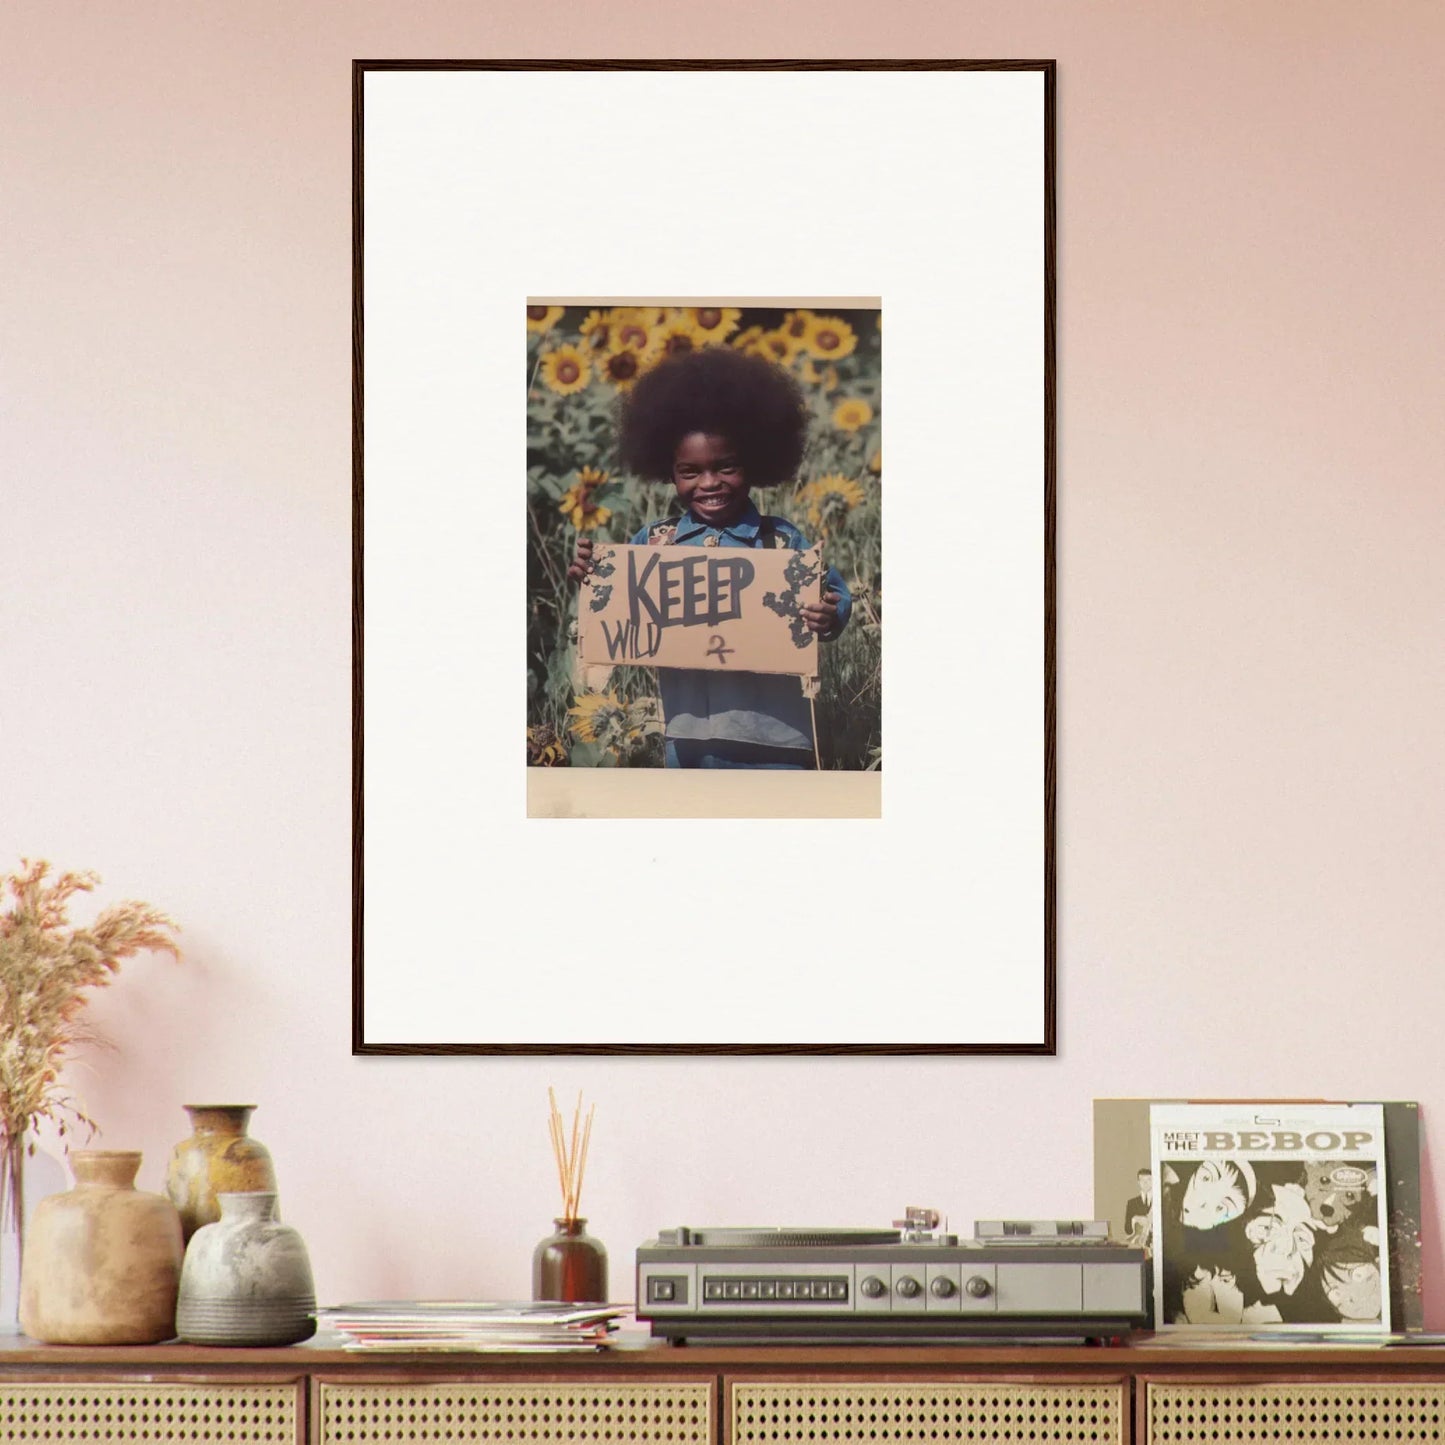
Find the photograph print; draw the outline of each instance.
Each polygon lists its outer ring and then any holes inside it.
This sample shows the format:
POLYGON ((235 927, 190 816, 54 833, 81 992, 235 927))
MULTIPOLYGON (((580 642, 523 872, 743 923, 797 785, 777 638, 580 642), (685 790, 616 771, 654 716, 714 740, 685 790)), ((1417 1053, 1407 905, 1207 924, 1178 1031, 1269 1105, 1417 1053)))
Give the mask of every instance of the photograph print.
POLYGON ((534 768, 876 771, 882 768, 881 311, 876 305, 533 302, 527 305, 527 764, 534 768))

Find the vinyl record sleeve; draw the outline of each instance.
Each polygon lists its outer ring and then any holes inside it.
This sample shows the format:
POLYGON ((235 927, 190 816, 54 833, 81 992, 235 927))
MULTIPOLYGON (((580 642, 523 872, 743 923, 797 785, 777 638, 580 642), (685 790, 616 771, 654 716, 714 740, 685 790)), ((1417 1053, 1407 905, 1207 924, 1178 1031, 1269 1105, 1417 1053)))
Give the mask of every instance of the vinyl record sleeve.
MULTIPOLYGON (((1186 1099, 1102 1098, 1093 1101, 1094 1171, 1093 1216, 1109 1223, 1111 1237, 1122 1241, 1130 1238, 1129 1217, 1145 1220, 1144 1239, 1135 1232, 1134 1240, 1151 1250, 1152 1221, 1152 1174, 1150 1168, 1149 1113, 1151 1103, 1187 1103, 1186 1099), (1148 1181, 1149 1200, 1141 1195, 1141 1178, 1148 1181)), ((1381 1106, 1384 1114, 1388 1173, 1389 1248, 1388 1285, 1392 1328, 1412 1334, 1423 1329, 1423 1301, 1421 1281, 1421 1172, 1419 1104, 1414 1101, 1384 1101, 1381 1106)), ((1258 1105, 1298 1108, 1305 1100, 1253 1101, 1258 1105)))
POLYGON ((1323 1334, 1390 1329, 1388 1176, 1383 1109, 1379 1104, 1154 1104, 1150 1110, 1155 1330, 1313 1330, 1323 1334))

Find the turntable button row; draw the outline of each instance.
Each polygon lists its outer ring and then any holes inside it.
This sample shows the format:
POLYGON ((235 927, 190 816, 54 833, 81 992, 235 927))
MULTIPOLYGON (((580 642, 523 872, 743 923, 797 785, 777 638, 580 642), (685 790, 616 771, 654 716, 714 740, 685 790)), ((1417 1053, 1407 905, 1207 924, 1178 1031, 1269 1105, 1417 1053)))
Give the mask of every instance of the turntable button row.
POLYGON ((848 1281, 846 1277, 811 1278, 731 1278, 705 1277, 703 1284, 703 1301, 736 1301, 835 1302, 848 1300, 848 1281))

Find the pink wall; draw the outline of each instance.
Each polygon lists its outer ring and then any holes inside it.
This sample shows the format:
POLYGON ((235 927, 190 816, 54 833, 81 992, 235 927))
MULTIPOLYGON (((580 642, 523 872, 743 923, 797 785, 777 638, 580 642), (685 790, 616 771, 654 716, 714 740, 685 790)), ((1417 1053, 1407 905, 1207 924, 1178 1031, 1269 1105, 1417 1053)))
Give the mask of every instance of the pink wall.
MULTIPOLYGON (((326 1300, 397 1294, 524 1295, 529 1252, 556 1203, 544 1117, 547 1084, 599 1101, 585 1204, 623 1282, 634 1244, 669 1223, 886 1222, 906 1202, 933 1203, 953 1216, 1087 1214, 1091 1208, 1090 1098, 1118 1093, 1412 1097, 1445 1115, 1436 1010, 1445 1007, 1440 719, 1445 713, 1445 512, 1440 495, 1445 115, 1438 79, 1445 11, 1428 2, 996 3, 504 4, 10 0, 0 13, 0 618, 0 866, 24 853, 102 872, 106 898, 141 895, 184 921, 187 961, 137 960, 92 1012, 115 1047, 86 1054, 71 1076, 113 1146, 145 1149, 142 1183, 157 1187, 187 1099, 247 1097, 279 1165, 287 1216, 306 1233, 326 1300), (362 1060, 349 1055, 350 58, 550 55, 1056 56, 1059 62, 1060 1055, 1054 1060, 362 1060)), ((484 889, 453 884, 459 935, 482 936, 484 889)), ((1429 1323, 1445 1325, 1439 1242, 1431 1237, 1429 1323)), ((849 145, 848 117, 818 118, 820 144, 849 145)))

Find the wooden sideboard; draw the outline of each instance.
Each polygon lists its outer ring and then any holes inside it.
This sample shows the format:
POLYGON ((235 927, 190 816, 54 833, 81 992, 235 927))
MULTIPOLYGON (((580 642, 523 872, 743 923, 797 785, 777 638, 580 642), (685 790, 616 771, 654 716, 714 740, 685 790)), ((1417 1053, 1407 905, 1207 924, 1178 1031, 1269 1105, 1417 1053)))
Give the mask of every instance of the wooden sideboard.
POLYGON ((222 1349, 179 1346, 75 1348, 16 1343, 0 1350, 0 1441, 5 1445, 904 1445, 1004 1445, 1265 1445, 1445 1442, 1445 1351, 1428 1348, 1194 1348, 1137 1343, 1113 1348, 1006 1344, 914 1347, 670 1346, 641 1339, 608 1351, 584 1355, 358 1353, 316 1343, 285 1349, 222 1349))

